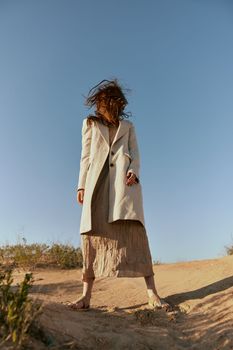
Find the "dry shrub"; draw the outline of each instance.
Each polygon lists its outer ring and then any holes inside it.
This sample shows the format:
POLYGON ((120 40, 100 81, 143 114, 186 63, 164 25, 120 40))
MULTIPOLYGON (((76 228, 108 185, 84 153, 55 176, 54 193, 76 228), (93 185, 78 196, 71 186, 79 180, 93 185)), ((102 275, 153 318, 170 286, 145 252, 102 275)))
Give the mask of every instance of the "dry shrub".
POLYGON ((82 254, 80 249, 74 248, 74 247, 70 245, 58 244, 53 244, 51 248, 49 250, 49 255, 52 263, 62 268, 74 268, 78 266, 82 267, 82 254))
POLYGON ((233 255, 233 246, 225 246, 226 251, 227 255, 233 255))
POLYGON ((45 244, 37 244, 39 243, 27 244, 25 237, 23 238, 23 242, 19 242, 13 246, 8 244, 0 247, 0 265, 15 268, 29 269, 34 269, 37 267, 59 267, 63 269, 79 267, 82 267, 83 258, 82 256, 82 252, 80 248, 76 248, 69 244, 54 243, 50 246, 45 244))

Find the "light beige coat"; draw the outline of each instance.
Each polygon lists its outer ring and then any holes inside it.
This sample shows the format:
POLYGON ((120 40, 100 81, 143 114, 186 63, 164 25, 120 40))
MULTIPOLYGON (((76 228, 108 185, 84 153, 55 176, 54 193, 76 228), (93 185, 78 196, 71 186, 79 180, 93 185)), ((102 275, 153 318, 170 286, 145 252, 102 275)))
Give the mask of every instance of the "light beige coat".
POLYGON ((82 128, 82 148, 80 160, 80 169, 77 190, 83 188, 85 189, 81 216, 80 229, 81 234, 91 230, 92 226, 91 219, 91 205, 92 195, 99 176, 109 153, 109 174, 110 178, 109 191, 109 209, 108 222, 110 223, 119 219, 128 219, 139 220, 145 226, 142 191, 141 183, 139 182, 130 186, 126 184, 126 174, 131 171, 140 179, 139 171, 140 167, 139 151, 136 137, 135 128, 132 122, 127 120, 121 120, 111 146, 109 143, 109 131, 107 126, 103 125, 100 121, 96 121, 90 126, 87 125, 87 118, 84 118, 82 128))

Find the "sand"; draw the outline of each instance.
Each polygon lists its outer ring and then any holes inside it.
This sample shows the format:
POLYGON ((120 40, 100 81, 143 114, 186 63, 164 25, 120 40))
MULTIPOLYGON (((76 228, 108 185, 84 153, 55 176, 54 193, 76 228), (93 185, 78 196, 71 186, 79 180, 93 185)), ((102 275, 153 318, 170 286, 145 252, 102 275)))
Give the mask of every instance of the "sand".
MULTIPOLYGON (((52 343, 57 344, 57 349, 65 349, 65 341, 73 345, 72 349, 132 349, 136 350, 147 349, 195 349, 202 350, 233 349, 233 255, 216 259, 200 260, 167 264, 154 265, 155 281, 157 290, 159 295, 173 305, 173 311, 169 312, 162 310, 151 311, 147 307, 147 294, 144 278, 97 278, 94 284, 90 311, 82 312, 68 309, 63 303, 74 300, 82 294, 81 269, 69 270, 49 269, 38 269, 33 271, 35 282, 30 292, 30 296, 43 302, 43 312, 38 319, 42 328, 50 337, 52 343)), ((24 275, 25 271, 14 271, 14 283, 20 282, 24 275)), ((43 344, 38 342, 37 349, 44 349, 43 344)))

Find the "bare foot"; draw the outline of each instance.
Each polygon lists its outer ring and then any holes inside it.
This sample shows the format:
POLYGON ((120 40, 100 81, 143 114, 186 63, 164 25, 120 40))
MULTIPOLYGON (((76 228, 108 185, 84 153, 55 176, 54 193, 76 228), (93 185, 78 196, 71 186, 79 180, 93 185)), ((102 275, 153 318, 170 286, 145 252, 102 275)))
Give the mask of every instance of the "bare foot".
POLYGON ((154 309, 165 309, 165 311, 172 311, 172 306, 163 299, 161 298, 157 295, 152 295, 154 296, 149 297, 149 301, 148 302, 149 308, 154 309))
POLYGON ((86 296, 82 296, 76 300, 72 302, 68 302, 66 305, 70 308, 74 310, 88 310, 90 307, 90 297, 86 296))

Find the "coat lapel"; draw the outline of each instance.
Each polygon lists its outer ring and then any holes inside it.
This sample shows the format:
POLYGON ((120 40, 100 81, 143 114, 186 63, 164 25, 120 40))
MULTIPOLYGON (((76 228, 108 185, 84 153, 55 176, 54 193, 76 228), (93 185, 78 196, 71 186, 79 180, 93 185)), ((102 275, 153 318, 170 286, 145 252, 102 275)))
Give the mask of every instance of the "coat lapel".
MULTIPOLYGON (((126 133, 127 129, 127 125, 128 125, 124 120, 120 120, 119 123, 119 125, 112 143, 112 145, 121 137, 126 133)), ((108 127, 100 122, 97 122, 98 127, 100 132, 102 136, 109 146, 109 132, 108 127)))

